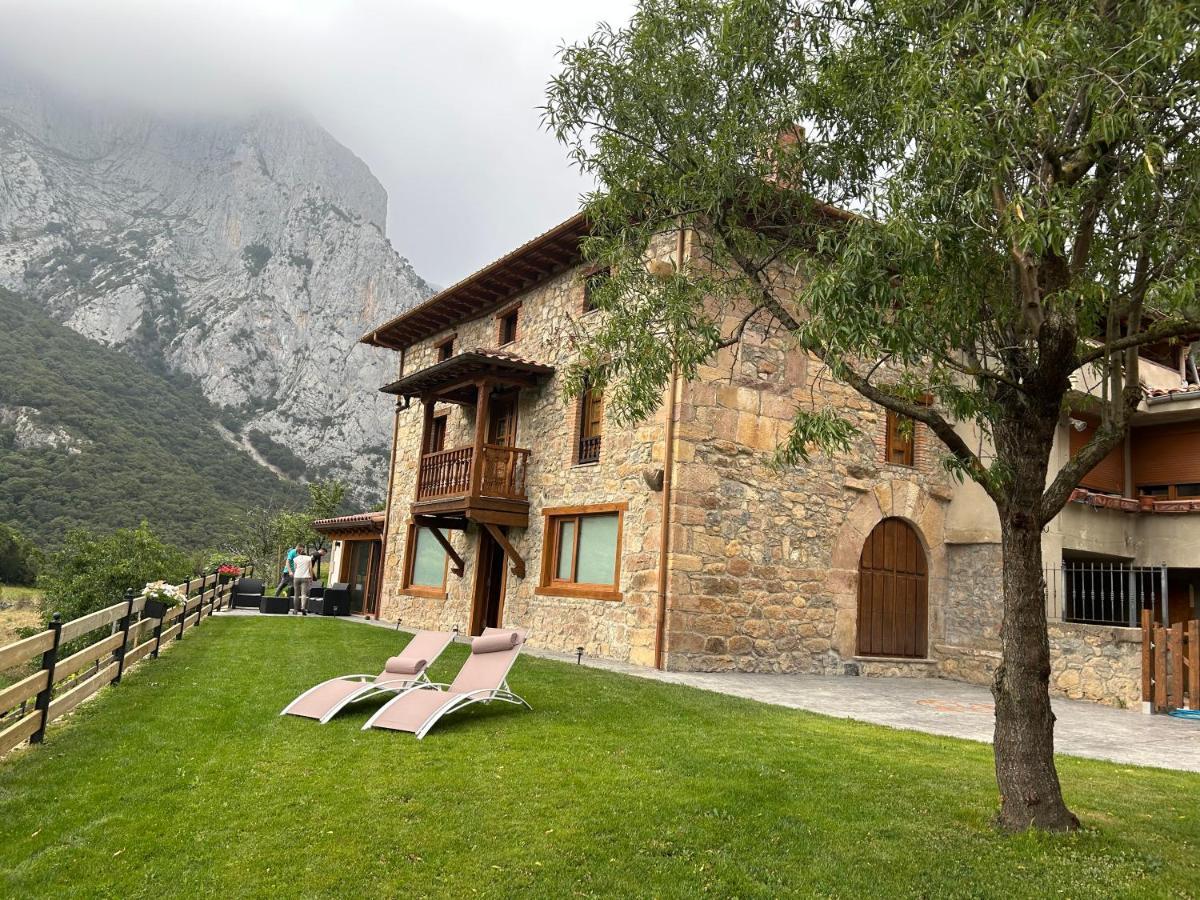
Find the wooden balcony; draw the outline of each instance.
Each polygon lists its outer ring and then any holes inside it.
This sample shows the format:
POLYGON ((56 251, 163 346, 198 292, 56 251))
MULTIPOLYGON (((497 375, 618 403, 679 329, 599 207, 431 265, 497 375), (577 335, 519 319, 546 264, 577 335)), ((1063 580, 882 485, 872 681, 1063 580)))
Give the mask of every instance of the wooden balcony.
POLYGON ((478 521, 507 525, 526 526, 528 521, 528 501, 526 493, 526 476, 530 449, 483 444, 478 455, 474 445, 424 454, 420 462, 413 513, 420 516, 461 517, 478 521))

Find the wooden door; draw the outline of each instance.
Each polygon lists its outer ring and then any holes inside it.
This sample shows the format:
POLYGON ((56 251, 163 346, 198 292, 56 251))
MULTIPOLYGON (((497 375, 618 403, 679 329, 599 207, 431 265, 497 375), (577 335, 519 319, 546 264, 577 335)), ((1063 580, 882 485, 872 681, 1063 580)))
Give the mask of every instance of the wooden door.
POLYGON ((488 443, 501 446, 514 446, 517 417, 517 395, 515 391, 493 395, 490 399, 489 408, 488 443))
POLYGON ((480 635, 486 627, 501 628, 507 574, 504 551, 486 530, 481 528, 477 548, 477 570, 469 633, 474 636, 480 635))
POLYGON ((858 634, 857 651, 859 655, 922 658, 927 656, 928 594, 927 560, 919 538, 914 529, 901 519, 887 518, 876 525, 864 544, 860 560, 858 599, 858 634))

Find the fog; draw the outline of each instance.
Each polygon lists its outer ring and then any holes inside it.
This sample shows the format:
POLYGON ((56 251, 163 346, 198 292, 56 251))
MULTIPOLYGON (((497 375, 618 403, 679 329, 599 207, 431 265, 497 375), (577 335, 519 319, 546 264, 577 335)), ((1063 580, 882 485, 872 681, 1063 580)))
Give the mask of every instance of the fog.
POLYGON ((180 114, 244 114, 263 107, 282 106, 307 112, 368 164, 389 193, 388 236, 424 278, 444 287, 574 212, 588 185, 568 162, 563 148, 541 127, 539 110, 561 44, 584 39, 598 21, 623 22, 632 13, 633 0, 440 0, 4 0, 0 0, 0 57, 82 96, 180 114))

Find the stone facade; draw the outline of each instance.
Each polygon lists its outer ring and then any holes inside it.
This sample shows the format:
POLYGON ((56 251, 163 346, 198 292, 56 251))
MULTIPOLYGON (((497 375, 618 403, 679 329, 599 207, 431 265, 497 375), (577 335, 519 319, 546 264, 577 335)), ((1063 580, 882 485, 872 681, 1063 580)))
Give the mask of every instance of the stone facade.
MULTIPOLYGON (((557 370, 543 385, 520 391, 515 446, 530 448, 527 487, 530 509, 528 527, 507 530, 527 569, 524 579, 508 571, 504 592, 502 624, 528 629, 530 644, 647 665, 656 663, 660 565, 667 569, 662 664, 673 670, 940 676, 987 683, 999 658, 1000 590, 999 546, 994 542, 952 543, 946 522, 951 500, 961 494, 940 466, 939 446, 923 425, 914 428, 913 466, 887 461, 885 412, 831 379, 818 362, 780 336, 749 326, 740 345, 720 351, 693 381, 677 385, 667 552, 659 553, 665 495, 657 478, 665 469, 668 402, 653 419, 637 427, 620 427, 606 415, 599 463, 575 465, 578 407, 563 397, 562 375, 576 354, 577 338, 603 314, 583 312, 583 268, 577 267, 543 281, 512 299, 520 304, 517 339, 503 350, 557 370), (927 657, 917 660, 858 656, 860 555, 874 528, 887 519, 900 519, 915 532, 927 566, 927 657), (555 595, 540 586, 547 508, 623 503, 618 596, 606 599, 555 595), (854 452, 834 457, 816 454, 805 464, 781 468, 774 457, 798 409, 829 406, 850 417, 860 432, 854 452)), ((445 592, 405 591, 403 572, 423 425, 421 405, 398 410, 381 616, 413 627, 468 628, 474 599, 480 530, 475 526, 448 534, 466 567, 461 577, 448 573, 445 592)), ((1136 699, 1139 676, 1137 649, 1120 630, 1056 625, 1052 631, 1056 692, 1123 705, 1136 699)), ((405 374, 434 365, 438 345, 453 334, 456 353, 499 346, 496 308, 406 348, 405 374)), ((470 446, 475 429, 474 406, 438 406, 447 416, 447 448, 470 446)), ((740 322, 739 309, 729 309, 724 324, 728 330, 740 322)))
MULTIPOLYGON (((508 571, 503 612, 503 622, 529 629, 532 644, 569 652, 580 646, 591 655, 652 664, 656 629, 658 548, 662 495, 647 485, 643 472, 662 467, 665 431, 662 415, 636 428, 605 427, 600 462, 587 465, 574 465, 575 403, 563 399, 562 370, 572 361, 578 329, 588 328, 596 313, 583 315, 583 284, 576 269, 542 283, 520 296, 517 339, 504 351, 551 366, 558 370, 539 388, 520 391, 515 446, 532 449, 528 466, 529 528, 510 529, 509 538, 527 563, 523 580, 508 571), (540 595, 538 585, 543 543, 544 508, 605 503, 624 502, 619 601, 540 595)), ((402 590, 403 567, 422 430, 422 409, 416 404, 400 411, 393 467, 393 490, 381 616, 415 627, 468 628, 473 600, 479 528, 448 534, 466 564, 462 578, 449 573, 445 599, 413 595, 402 590)), ((408 350, 404 369, 412 372, 435 363, 436 345, 453 332, 457 351, 498 346, 496 317, 490 314, 449 329, 408 350)), ((447 448, 470 445, 475 428, 474 407, 439 405, 436 413, 447 413, 447 448)))

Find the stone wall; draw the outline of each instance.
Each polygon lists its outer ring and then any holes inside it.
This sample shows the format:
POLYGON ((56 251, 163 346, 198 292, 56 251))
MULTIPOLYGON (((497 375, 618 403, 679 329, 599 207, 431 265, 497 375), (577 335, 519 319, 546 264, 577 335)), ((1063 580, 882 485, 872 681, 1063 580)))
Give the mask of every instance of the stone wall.
MULTIPOLYGON (((921 535, 931 562, 931 617, 940 599, 941 508, 951 496, 924 425, 915 430, 915 468, 888 464, 884 457, 884 412, 828 377, 817 360, 790 346, 786 340, 749 326, 742 346, 723 350, 683 390, 679 413, 671 535, 667 665, 678 670, 837 673, 855 654, 858 556, 870 529, 888 515, 904 517, 921 535), (833 457, 817 453, 805 464, 781 469, 774 464, 774 452, 787 435, 797 409, 834 406, 857 423, 861 433, 854 453, 833 457)), ((738 323, 737 310, 730 310, 724 324, 728 330, 738 323)))
MULTIPOLYGON (((582 314, 583 286, 576 269, 553 278, 519 296, 518 340, 504 347, 504 351, 559 369, 540 388, 523 390, 519 398, 515 446, 532 449, 526 480, 530 503, 529 528, 510 528, 508 536, 526 562, 526 576, 520 580, 509 569, 502 617, 505 625, 529 629, 531 645, 569 651, 581 645, 587 654, 651 665, 656 629, 658 551, 662 494, 649 488, 642 473, 662 466, 664 423, 661 415, 637 428, 618 428, 606 419, 600 463, 575 466, 576 404, 562 397, 562 372, 576 354, 576 334, 596 323, 595 313, 582 314), (608 503, 628 503, 623 519, 619 601, 546 596, 538 593, 543 545, 543 508, 608 503)), ((479 528, 450 533, 452 543, 466 563, 462 578, 449 574, 445 598, 415 596, 402 590, 403 566, 422 431, 422 407, 416 402, 400 415, 393 474, 394 484, 381 611, 382 617, 416 627, 469 628, 475 581, 479 528)), ((455 327, 455 353, 498 346, 496 318, 489 314, 455 327)), ((471 445, 474 429, 474 408, 439 404, 435 412, 448 414, 446 448, 471 445)), ((407 354, 407 374, 434 363, 436 346, 449 330, 411 347, 407 354)))
MULTIPOLYGON (((939 675, 979 684, 991 684, 1000 656, 999 630, 1002 617, 1001 552, 998 544, 952 545, 949 549, 949 579, 943 640, 935 645, 939 675)), ((1053 622, 1048 627, 1052 667, 1050 689, 1055 695, 1132 708, 1141 700, 1141 629, 1053 622)))

